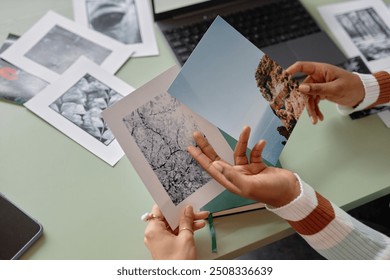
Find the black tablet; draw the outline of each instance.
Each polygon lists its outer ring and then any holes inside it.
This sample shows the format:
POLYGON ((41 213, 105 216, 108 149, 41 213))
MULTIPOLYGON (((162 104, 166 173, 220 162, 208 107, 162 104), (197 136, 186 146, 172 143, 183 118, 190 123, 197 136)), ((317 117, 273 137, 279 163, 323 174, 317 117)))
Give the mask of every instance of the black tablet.
POLYGON ((4 196, 0 192, 0 259, 3 260, 18 259, 41 235, 43 230, 42 225, 28 215, 4 196))

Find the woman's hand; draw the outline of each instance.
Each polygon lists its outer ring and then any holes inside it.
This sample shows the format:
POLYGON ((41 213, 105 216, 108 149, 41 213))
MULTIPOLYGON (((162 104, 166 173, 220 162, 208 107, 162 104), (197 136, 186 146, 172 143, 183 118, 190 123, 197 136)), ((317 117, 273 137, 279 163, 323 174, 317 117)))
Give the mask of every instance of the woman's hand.
POLYGON ((250 134, 250 127, 244 127, 236 146, 234 153, 234 159, 235 165, 231 165, 219 157, 213 148, 200 132, 194 132, 194 138, 199 148, 191 146, 187 149, 192 156, 214 179, 231 192, 246 198, 262 202, 275 207, 279 207, 287 204, 299 195, 300 191, 299 183, 295 176, 292 172, 280 168, 268 167, 262 160, 261 155, 266 143, 262 140, 255 145, 252 149, 249 160, 246 155, 247 145, 250 134))
POLYGON ((188 206, 183 209, 181 215, 178 229, 172 231, 163 216, 158 206, 156 204, 152 209, 152 217, 154 218, 149 219, 148 224, 145 230, 144 239, 145 244, 151 253, 153 259, 164 260, 170 259, 183 260, 196 259, 197 257, 194 236, 194 231, 203 228, 206 222, 202 220, 207 218, 209 213, 205 211, 194 213, 192 207, 188 206))
POLYGON ((343 69, 329 64, 312 62, 297 62, 285 70, 291 75, 298 73, 303 73, 308 75, 299 87, 299 92, 309 95, 309 100, 306 107, 314 125, 318 120, 322 121, 324 117, 318 106, 320 100, 325 99, 344 106, 353 107, 357 106, 364 98, 365 92, 363 84, 358 75, 354 74, 343 69))

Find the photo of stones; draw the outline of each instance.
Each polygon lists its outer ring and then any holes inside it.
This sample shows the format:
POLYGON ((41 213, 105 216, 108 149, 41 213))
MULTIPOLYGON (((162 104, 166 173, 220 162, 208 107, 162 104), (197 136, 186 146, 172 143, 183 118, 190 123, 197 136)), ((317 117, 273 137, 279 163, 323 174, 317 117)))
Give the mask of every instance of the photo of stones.
POLYGON ((107 146, 114 140, 114 137, 101 116, 101 112, 113 104, 120 100, 123 96, 90 75, 87 74, 78 82, 66 92, 52 103, 48 106, 92 136, 107 146))
POLYGON ((180 109, 182 105, 177 100, 166 93, 164 93, 153 98, 153 99, 123 118, 123 121, 145 158, 163 186, 170 199, 176 206, 192 194, 211 180, 210 176, 197 163, 186 150, 188 146, 195 144, 192 138, 192 133, 199 129, 192 116, 188 111, 180 109))

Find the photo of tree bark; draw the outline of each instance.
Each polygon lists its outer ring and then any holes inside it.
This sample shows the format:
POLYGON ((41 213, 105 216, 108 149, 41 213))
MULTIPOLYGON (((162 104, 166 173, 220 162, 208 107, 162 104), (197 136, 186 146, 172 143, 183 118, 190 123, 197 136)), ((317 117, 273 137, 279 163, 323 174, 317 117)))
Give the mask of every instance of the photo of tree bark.
POLYGON ((92 136, 104 144, 109 145, 114 140, 114 136, 104 121, 101 116, 101 112, 124 97, 112 89, 95 78, 88 74, 79 81, 59 98, 52 103, 49 107, 54 110, 92 136))
POLYGON ((193 131, 200 130, 191 113, 187 110, 183 110, 183 105, 167 93, 163 93, 132 112, 122 119, 124 123, 152 169, 163 186, 173 203, 177 205, 193 193, 211 180, 210 176, 202 169, 186 150, 189 145, 195 145, 194 141, 192 137, 193 131))

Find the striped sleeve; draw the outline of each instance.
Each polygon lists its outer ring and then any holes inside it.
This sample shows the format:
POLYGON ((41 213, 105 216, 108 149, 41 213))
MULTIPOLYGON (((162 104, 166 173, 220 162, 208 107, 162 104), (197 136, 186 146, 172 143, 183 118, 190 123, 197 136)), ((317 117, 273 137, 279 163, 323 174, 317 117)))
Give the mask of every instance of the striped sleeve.
POLYGON ((390 259, 390 238, 366 226, 332 203, 318 193, 296 175, 300 182, 301 188, 301 194, 293 201, 286 205, 279 208, 273 208, 267 205, 267 209, 278 215, 287 221, 308 243, 312 247, 323 256, 328 259, 390 259))
POLYGON ((362 74, 354 73, 359 76, 364 86, 365 90, 365 97, 361 103, 355 108, 337 105, 339 111, 343 114, 347 114, 369 108, 375 107, 381 105, 390 105, 390 70, 376 72, 372 75, 368 74, 362 74))

